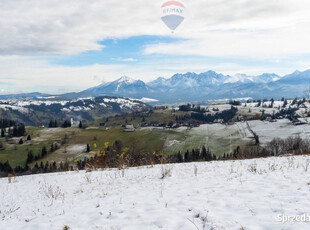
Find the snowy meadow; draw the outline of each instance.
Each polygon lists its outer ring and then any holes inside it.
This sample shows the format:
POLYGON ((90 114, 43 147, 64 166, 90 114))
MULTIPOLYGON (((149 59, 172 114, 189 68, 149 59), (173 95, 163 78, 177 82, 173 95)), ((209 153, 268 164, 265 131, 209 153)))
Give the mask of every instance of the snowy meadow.
POLYGON ((119 229, 196 229, 200 230, 223 229, 233 230, 248 229, 262 230, 289 229, 310 229, 310 222, 281 222, 283 216, 310 214, 310 176, 310 156, 284 157, 234 161, 220 161, 182 164, 149 166, 119 170, 115 169, 89 172, 81 171, 7 178, 0 179, 0 229, 119 229))

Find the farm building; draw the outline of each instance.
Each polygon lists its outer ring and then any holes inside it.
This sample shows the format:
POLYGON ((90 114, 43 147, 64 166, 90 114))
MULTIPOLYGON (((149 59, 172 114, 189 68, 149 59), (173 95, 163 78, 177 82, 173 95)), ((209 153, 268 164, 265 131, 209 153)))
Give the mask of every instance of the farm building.
POLYGON ((126 125, 124 130, 123 128, 123 132, 134 132, 135 130, 134 126, 132 125, 126 125))

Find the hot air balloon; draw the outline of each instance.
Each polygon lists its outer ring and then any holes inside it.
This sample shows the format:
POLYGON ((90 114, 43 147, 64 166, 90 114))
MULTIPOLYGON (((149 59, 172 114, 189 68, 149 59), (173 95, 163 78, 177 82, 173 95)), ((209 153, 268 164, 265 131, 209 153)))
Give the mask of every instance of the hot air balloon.
POLYGON ((161 8, 162 12, 162 16, 161 19, 172 32, 183 22, 184 18, 184 5, 181 3, 177 1, 169 1, 165 3, 164 3, 161 8))

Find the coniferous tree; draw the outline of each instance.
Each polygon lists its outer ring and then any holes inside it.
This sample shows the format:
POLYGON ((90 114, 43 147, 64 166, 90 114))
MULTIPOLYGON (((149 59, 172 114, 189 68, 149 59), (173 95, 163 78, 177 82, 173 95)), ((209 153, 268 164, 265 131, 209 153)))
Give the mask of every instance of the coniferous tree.
POLYGON ((2 168, 3 166, 3 172, 9 173, 13 173, 13 170, 9 162, 10 161, 6 161, 3 165, 2 168))
POLYGON ((31 136, 29 135, 28 134, 27 141, 30 141, 31 140, 31 136))
POLYGON ((29 164, 33 162, 34 158, 32 151, 29 151, 27 157, 26 164, 29 164))
POLYGON ((188 149, 185 153, 184 158, 184 162, 190 162, 190 160, 189 157, 190 159, 189 154, 190 156, 188 149))
POLYGON ((52 165, 52 169, 54 172, 57 171, 57 166, 55 160, 52 165))
POLYGON ((40 165, 40 170, 43 171, 44 169, 44 164, 41 160, 40 165))
POLYGON ((197 160, 196 155, 196 153, 194 149, 193 148, 191 153, 193 154, 191 154, 192 158, 191 157, 190 161, 196 161, 197 160))
POLYGON ((18 135, 18 131, 17 126, 14 126, 13 129, 13 137, 17 137, 18 135))
POLYGON ((54 128, 55 125, 53 121, 51 120, 49 124, 49 128, 54 128))
POLYGON ((47 150, 45 146, 42 148, 41 155, 41 157, 44 158, 47 154, 47 150))
POLYGON ((207 151, 204 145, 202 148, 202 158, 203 160, 207 160, 207 151))
POLYGON ((89 153, 90 151, 90 145, 88 143, 87 146, 86 152, 89 153))
POLYGON ((82 121, 80 121, 79 126, 80 129, 84 128, 83 127, 82 121))
POLYGON ((5 132, 3 127, 1 130, 1 137, 5 137, 5 132))
POLYGON ((51 144, 50 152, 54 152, 55 151, 54 144, 51 144))
POLYGON ((183 158, 179 150, 178 155, 178 162, 181 163, 183 162, 183 158))
POLYGON ((22 137, 19 141, 19 145, 22 145, 24 143, 22 137))
POLYGON ((44 171, 45 173, 49 172, 49 162, 47 161, 44 166, 44 171))
POLYGON ((65 128, 71 127, 71 122, 67 120, 63 123, 62 127, 65 128))
POLYGON ((18 127, 18 136, 24 136, 26 131, 25 129, 25 125, 23 124, 19 124, 18 127))
POLYGON ((212 161, 213 158, 211 152, 209 151, 209 147, 207 151, 207 156, 206 161, 212 161))

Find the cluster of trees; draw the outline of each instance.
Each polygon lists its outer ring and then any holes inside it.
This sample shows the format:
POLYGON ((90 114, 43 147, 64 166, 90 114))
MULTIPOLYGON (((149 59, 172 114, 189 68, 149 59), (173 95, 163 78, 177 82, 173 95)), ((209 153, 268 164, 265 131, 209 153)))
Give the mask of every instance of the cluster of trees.
POLYGON ((178 163, 189 162, 208 161, 217 160, 217 158, 215 154, 213 154, 207 149, 203 145, 202 149, 192 149, 192 151, 187 150, 183 156, 179 151, 177 154, 171 155, 168 158, 168 162, 171 163, 178 163))
POLYGON ((152 153, 146 152, 137 148, 137 144, 132 142, 132 145, 128 147, 123 146, 122 141, 116 140, 113 144, 108 146, 105 148, 100 150, 98 154, 93 157, 84 159, 77 162, 77 169, 84 169, 85 167, 96 168, 113 168, 128 167, 132 167, 153 164, 157 164, 165 162, 164 155, 157 152, 152 153))
POLYGON ((215 121, 216 120, 223 120, 224 122, 228 122, 232 120, 235 116, 238 110, 236 107, 232 106, 231 105, 231 109, 222 111, 223 112, 218 112, 215 114, 209 114, 197 113, 193 113, 182 116, 177 116, 176 119, 178 121, 186 121, 190 120, 190 119, 199 121, 205 123, 211 123, 215 121))
MULTIPOLYGON (((49 124, 49 128, 55 128, 59 127, 58 124, 57 120, 51 120, 49 124)), ((61 127, 66 128, 70 127, 72 126, 71 121, 67 120, 65 120, 63 124, 62 123, 61 127)))
POLYGON ((0 123, 1 137, 5 137, 6 133, 9 137, 19 137, 24 136, 26 131, 25 129, 25 125, 22 123, 18 124, 17 125, 15 121, 12 120, 2 119, 1 118, 0 123))
POLYGON ((177 163, 188 162, 203 161, 226 160, 247 159, 267 157, 273 156, 277 156, 289 154, 295 155, 304 154, 310 154, 310 139, 303 139, 298 136, 293 137, 289 137, 285 139, 275 138, 269 142, 263 147, 259 145, 249 145, 242 147, 238 146, 232 153, 224 153, 224 156, 217 157, 204 147, 200 150, 198 149, 190 151, 185 152, 184 157, 179 151, 179 153, 169 156, 169 163, 177 163))
POLYGON ((303 139, 299 136, 294 136, 296 137, 289 137, 285 139, 275 138, 267 144, 266 148, 269 152, 275 156, 286 154, 297 154, 310 153, 310 140, 308 139, 303 139))
POLYGON ((186 105, 180 105, 179 107, 179 111, 188 112, 190 111, 200 113, 204 113, 209 111, 204 108, 201 108, 198 104, 198 106, 193 105, 195 104, 190 105, 192 104, 188 104, 186 105))
POLYGON ((58 145, 57 143, 53 144, 55 143, 51 144, 49 151, 45 146, 43 146, 41 151, 38 155, 34 155, 32 151, 30 150, 27 155, 26 164, 30 164, 43 158, 48 155, 48 154, 53 152, 57 150, 58 149, 58 145))
POLYGON ((133 147, 125 148, 120 141, 116 141, 112 146, 109 146, 98 154, 93 157, 89 158, 84 158, 84 160, 79 160, 77 163, 77 168, 80 170, 87 168, 112 168, 133 167, 137 166, 158 164, 167 163, 199 162, 200 161, 211 161, 216 160, 222 158, 218 158, 207 149, 204 146, 200 149, 194 149, 191 151, 187 150, 183 156, 179 151, 177 154, 166 156, 160 153, 147 153, 138 150, 133 147))
POLYGON ((5 137, 6 135, 7 134, 9 138, 16 137, 20 137, 25 135, 26 132, 25 125, 21 123, 17 125, 15 123, 13 127, 13 129, 11 126, 6 128, 1 128, 1 137, 5 137), (6 133, 6 129, 8 128, 8 130, 6 133))
POLYGON ((259 145, 250 145, 240 148, 239 146, 234 153, 233 156, 234 159, 247 159, 264 157, 277 156, 289 154, 295 155, 304 154, 309 154, 310 152, 310 140, 308 139, 303 139, 298 136, 294 136, 296 137, 289 137, 285 139, 275 138, 269 142, 263 147, 259 145))
POLYGON ((262 110, 262 113, 260 117, 261 120, 265 120, 266 118, 270 116, 273 119, 279 119, 281 117, 285 117, 291 120, 297 119, 299 117, 296 113, 296 110, 297 112, 298 108, 292 108, 290 107, 286 109, 281 109, 279 112, 271 114, 266 114, 264 110, 262 110))
MULTIPOLYGON (((1 172, 4 173, 13 173, 13 169, 10 164, 9 161, 7 161, 4 163, 0 162, 0 174, 1 172)), ((1 173, 0 175, 1 177, 1 173)))
POLYGON ((235 106, 240 106, 241 104, 241 102, 240 101, 232 100, 228 102, 230 103, 228 104, 235 106))
POLYGON ((67 161, 63 163, 62 161, 58 166, 55 161, 51 163, 47 162, 43 163, 41 160, 40 164, 36 163, 31 169, 27 163, 24 167, 22 166, 16 166, 14 169, 7 160, 4 164, 0 162, 0 177, 5 177, 9 175, 7 174, 13 174, 18 176, 23 175, 27 175, 41 173, 47 173, 58 172, 69 171, 69 170, 73 171, 73 167, 69 165, 67 161))
MULTIPOLYGON (((25 144, 24 143, 24 142, 23 138, 21 138, 18 143, 19 143, 19 145, 25 144)), ((26 141, 31 141, 31 137, 32 136, 28 135, 26 141)))
POLYGON ((63 128, 67 128, 72 126, 71 121, 66 120, 62 125, 63 128))
POLYGON ((62 163, 64 162, 60 162, 59 167, 55 161, 53 163, 45 162, 45 165, 41 160, 41 162, 40 164, 36 163, 32 169, 31 170, 31 171, 33 174, 38 173, 49 173, 62 171, 66 171, 73 170, 73 168, 69 166, 69 164, 68 162, 62 163))
MULTIPOLYGON (((80 170, 87 168, 115 168, 130 167, 154 164, 171 163, 196 162, 220 160, 247 159, 282 155, 287 154, 310 154, 310 139, 303 139, 298 136, 295 137, 290 137, 285 139, 275 138, 263 147, 259 145, 250 145, 242 147, 238 147, 231 153, 224 154, 223 156, 217 157, 203 146, 201 149, 194 149, 186 151, 183 156, 179 151, 178 153, 167 157, 162 154, 156 153, 147 153, 138 150, 133 147, 126 149, 120 141, 115 141, 114 144, 103 149, 98 154, 93 157, 78 161, 76 167, 80 170)), ((24 167, 19 166, 12 168, 8 161, 4 163, 0 163, 0 176, 6 176, 9 174, 23 175, 39 173, 45 173, 63 171, 73 170, 72 166, 70 167, 68 162, 60 163, 59 166, 55 162, 51 163, 41 161, 41 164, 36 163, 32 169, 28 165, 41 158, 35 158, 32 153, 28 154, 27 162, 24 167)), ((41 156, 47 154, 47 150, 44 146, 42 150, 41 156)), ((55 147, 51 146, 51 150, 55 147)))
POLYGON ((55 121, 51 120, 49 124, 49 128, 57 128, 58 126, 57 120, 53 120, 55 121))
POLYGON ((16 125, 15 121, 5 119, 1 119, 0 122, 0 129, 3 129, 15 126, 16 125))

